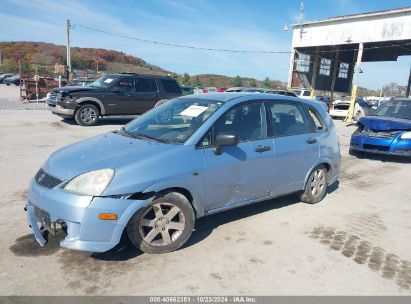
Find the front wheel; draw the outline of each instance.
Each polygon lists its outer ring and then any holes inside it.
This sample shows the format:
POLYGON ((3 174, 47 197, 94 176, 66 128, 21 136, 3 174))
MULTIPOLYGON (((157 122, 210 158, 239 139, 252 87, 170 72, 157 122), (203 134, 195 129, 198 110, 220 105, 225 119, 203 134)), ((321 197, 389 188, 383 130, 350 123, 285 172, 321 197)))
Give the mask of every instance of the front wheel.
POLYGON ((92 126, 96 124, 98 120, 100 115, 99 110, 95 105, 91 104, 83 104, 77 109, 74 116, 76 123, 82 126, 92 126))
POLYGON ((182 246, 190 237, 194 227, 195 217, 193 209, 191 205, 185 196, 179 193, 173 192, 168 192, 153 199, 152 203, 138 212, 132 217, 127 226, 127 231, 129 238, 134 245, 143 252, 156 254, 170 252, 176 250, 182 246))
POLYGON ((314 169, 310 175, 307 182, 304 192, 301 194, 300 199, 301 201, 306 203, 313 204, 320 202, 325 196, 327 191, 327 170, 325 166, 321 165, 314 169))

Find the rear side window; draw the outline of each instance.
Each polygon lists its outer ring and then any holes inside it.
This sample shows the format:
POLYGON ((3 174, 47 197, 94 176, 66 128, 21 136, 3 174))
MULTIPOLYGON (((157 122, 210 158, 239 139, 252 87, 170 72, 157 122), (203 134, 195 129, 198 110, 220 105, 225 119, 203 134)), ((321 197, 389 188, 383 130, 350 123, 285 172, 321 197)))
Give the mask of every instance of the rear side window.
POLYGON ((311 131, 310 125, 307 119, 301 106, 296 104, 279 102, 270 102, 269 105, 271 112, 271 125, 273 132, 273 136, 287 136, 308 133, 311 131))
POLYGON ((171 93, 181 93, 181 89, 178 84, 175 81, 171 80, 163 79, 161 81, 164 88, 166 92, 171 93))
POLYGON ((303 96, 310 96, 311 92, 310 94, 310 91, 304 91, 303 96))
POLYGON ((153 79, 145 78, 136 78, 135 80, 136 92, 157 92, 157 87, 155 82, 153 79))
POLYGON ((318 131, 322 131, 326 130, 326 125, 322 118, 314 109, 310 108, 308 109, 309 113, 309 114, 314 124, 315 129, 318 131))

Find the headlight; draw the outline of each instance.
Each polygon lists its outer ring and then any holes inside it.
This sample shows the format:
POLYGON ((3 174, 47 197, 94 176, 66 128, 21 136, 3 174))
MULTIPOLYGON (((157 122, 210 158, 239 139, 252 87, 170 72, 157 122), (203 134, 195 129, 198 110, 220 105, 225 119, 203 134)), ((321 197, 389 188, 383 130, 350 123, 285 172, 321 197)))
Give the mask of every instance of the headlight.
POLYGON ((401 139, 411 139, 411 132, 406 132, 401 135, 401 139))
POLYGON ((107 187, 111 181, 114 175, 115 171, 112 169, 102 169, 100 170, 92 171, 82 174, 81 174, 74 178, 65 185, 64 189, 68 191, 74 192, 80 194, 95 196, 100 195, 107 187))

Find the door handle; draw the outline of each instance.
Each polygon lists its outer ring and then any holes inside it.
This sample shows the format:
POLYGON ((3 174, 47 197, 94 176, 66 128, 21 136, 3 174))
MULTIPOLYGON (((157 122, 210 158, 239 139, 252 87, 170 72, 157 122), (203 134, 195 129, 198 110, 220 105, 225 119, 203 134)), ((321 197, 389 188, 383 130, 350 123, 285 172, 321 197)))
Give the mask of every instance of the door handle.
POLYGON ((308 138, 306 142, 309 144, 313 144, 317 142, 317 139, 315 138, 309 138, 309 140, 308 138))
POLYGON ((255 150, 256 152, 260 152, 260 153, 271 150, 271 147, 270 146, 260 145, 256 147, 255 150))

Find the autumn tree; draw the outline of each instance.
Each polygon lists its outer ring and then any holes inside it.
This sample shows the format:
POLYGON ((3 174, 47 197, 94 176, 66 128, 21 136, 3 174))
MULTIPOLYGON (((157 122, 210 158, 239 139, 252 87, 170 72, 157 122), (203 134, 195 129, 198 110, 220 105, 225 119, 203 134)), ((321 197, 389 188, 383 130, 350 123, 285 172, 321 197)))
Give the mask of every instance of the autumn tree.
POLYGON ((251 79, 250 83, 250 87, 257 87, 256 81, 253 77, 253 79, 251 79))
POLYGON ((197 75, 194 82, 194 86, 198 86, 197 87, 202 85, 202 84, 198 76, 197 75))
POLYGON ((18 65, 16 61, 12 58, 10 59, 5 59, 3 62, 2 67, 4 72, 9 72, 7 73, 16 72, 18 71, 18 65))

